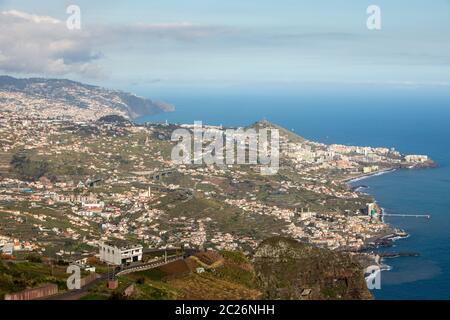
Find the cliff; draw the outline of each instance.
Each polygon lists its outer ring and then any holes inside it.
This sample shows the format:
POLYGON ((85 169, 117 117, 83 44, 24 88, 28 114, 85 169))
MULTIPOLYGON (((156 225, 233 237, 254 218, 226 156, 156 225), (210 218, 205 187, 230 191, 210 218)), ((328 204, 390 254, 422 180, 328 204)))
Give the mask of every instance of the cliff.
POLYGON ((275 237, 263 241, 257 249, 254 256, 254 265, 258 286, 266 299, 291 299, 314 300, 340 299, 349 300, 371 299, 372 297, 366 285, 362 267, 348 255, 319 248, 287 238, 275 237))

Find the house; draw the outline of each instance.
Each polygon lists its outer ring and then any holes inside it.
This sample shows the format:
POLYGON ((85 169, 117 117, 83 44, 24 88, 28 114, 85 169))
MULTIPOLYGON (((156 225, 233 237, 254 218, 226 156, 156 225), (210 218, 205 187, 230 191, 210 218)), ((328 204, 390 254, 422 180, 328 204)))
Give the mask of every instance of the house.
POLYGON ((424 155, 409 155, 405 156, 405 161, 415 163, 422 163, 428 161, 428 156, 424 155))
POLYGON ((128 264, 133 262, 137 262, 142 260, 143 251, 143 247, 141 245, 137 245, 125 246, 119 247, 115 245, 105 243, 101 243, 99 247, 100 260, 108 264, 117 265, 123 265, 128 264))
POLYGON ((82 205, 83 209, 84 209, 89 212, 93 212, 98 213, 102 212, 104 207, 104 202, 102 202, 96 203, 98 202, 89 203, 83 202, 82 205))
POLYGON ((3 246, 2 251, 2 253, 6 255, 13 255, 14 251, 14 243, 7 243, 3 246))
POLYGON ((40 179, 39 177, 39 182, 41 183, 44 188, 49 189, 53 189, 53 185, 49 179, 45 177, 41 177, 40 179))
POLYGON ((96 270, 95 266, 92 266, 88 264, 88 257, 85 257, 81 258, 71 261, 71 263, 76 265, 80 267, 82 269, 89 272, 94 273, 96 270))
POLYGON ((368 216, 376 218, 378 216, 378 212, 376 203, 368 203, 367 206, 366 211, 367 209, 367 214, 368 216))
POLYGON ((86 187, 84 183, 81 181, 77 184, 77 188, 81 189, 86 187))
POLYGON ((196 268, 196 272, 199 274, 206 272, 205 271, 205 269, 201 267, 197 267, 199 268, 196 268))

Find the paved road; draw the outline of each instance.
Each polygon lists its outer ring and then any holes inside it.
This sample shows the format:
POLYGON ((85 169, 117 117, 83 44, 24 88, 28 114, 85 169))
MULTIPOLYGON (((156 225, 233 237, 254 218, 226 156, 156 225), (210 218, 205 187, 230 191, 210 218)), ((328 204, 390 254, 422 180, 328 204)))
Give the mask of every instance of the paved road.
POLYGON ((163 260, 159 260, 139 265, 127 267, 116 273, 117 276, 123 275, 136 272, 148 270, 156 268, 162 266, 171 262, 183 259, 183 256, 176 256, 174 257, 168 257, 167 261, 163 260))

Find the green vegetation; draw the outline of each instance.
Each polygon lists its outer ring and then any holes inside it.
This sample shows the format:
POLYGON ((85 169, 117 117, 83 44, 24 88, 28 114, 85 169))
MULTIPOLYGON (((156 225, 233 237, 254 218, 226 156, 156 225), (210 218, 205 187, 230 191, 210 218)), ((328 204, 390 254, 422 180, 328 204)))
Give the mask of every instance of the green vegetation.
POLYGON ((0 298, 2 298, 5 294, 17 292, 44 284, 49 283, 57 284, 60 289, 66 288, 66 277, 65 268, 54 266, 53 268, 50 266, 42 263, 28 262, 19 262, 4 260, 0 260, 0 298))
POLYGON ((248 260, 243 253, 239 252, 222 251, 221 254, 225 259, 225 263, 219 268, 215 269, 215 276, 216 276, 222 279, 240 284, 248 288, 256 288, 255 283, 255 275, 252 264, 248 260))
POLYGON ((237 264, 249 264, 250 262, 248 259, 242 252, 238 251, 231 251, 223 250, 219 253, 228 261, 237 264))
POLYGON ((347 254, 341 253, 319 248, 284 237, 273 237, 262 242, 256 251, 254 262, 258 287, 265 293, 265 298, 272 299, 310 299, 314 300, 333 299, 371 299, 372 297, 365 283, 362 267, 347 254), (310 291, 304 295, 304 290, 310 291))
POLYGON ((35 161, 30 159, 29 155, 22 151, 14 154, 11 161, 11 165, 13 170, 22 180, 27 181, 35 181, 42 177, 47 175, 50 179, 55 177, 49 176, 49 164, 45 161, 35 161))
MULTIPOLYGON (((186 299, 257 299, 261 294, 254 285, 255 280, 253 268, 250 261, 241 252, 222 251, 219 256, 220 260, 215 263, 215 267, 211 269, 207 268, 204 273, 198 274, 194 270, 190 273, 178 273, 168 274, 161 268, 138 272, 119 277, 119 288, 115 290, 107 290, 105 283, 99 284, 89 290, 89 294, 83 297, 83 300, 130 299, 149 300, 186 299), (134 291, 131 296, 125 297, 124 290, 132 284, 134 285, 134 291)), ((190 265, 198 263, 197 258, 191 257, 186 260, 190 265)), ((176 270, 170 267, 166 270, 176 270)))

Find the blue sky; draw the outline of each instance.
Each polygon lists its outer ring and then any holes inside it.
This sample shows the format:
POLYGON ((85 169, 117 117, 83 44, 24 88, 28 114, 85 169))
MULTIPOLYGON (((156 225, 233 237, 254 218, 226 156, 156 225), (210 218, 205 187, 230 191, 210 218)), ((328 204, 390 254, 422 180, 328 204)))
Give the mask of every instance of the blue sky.
POLYGON ((421 87, 426 86, 450 87, 450 0, 402 0, 390 1, 338 0, 309 1, 294 0, 161 0, 97 1, 25 0, 0 0, 0 22, 3 34, 0 38, 0 71, 4 73, 20 76, 36 75, 50 77, 64 77, 107 86, 144 90, 148 88, 186 88, 258 86, 295 86, 306 83, 319 86, 325 83, 344 85, 354 84, 421 87), (65 29, 66 7, 71 4, 80 5, 82 15, 82 29, 78 31, 65 29), (380 6, 382 15, 382 31, 369 31, 366 27, 366 8, 373 4, 380 6), (47 24, 34 18, 46 16, 58 22, 47 24))

